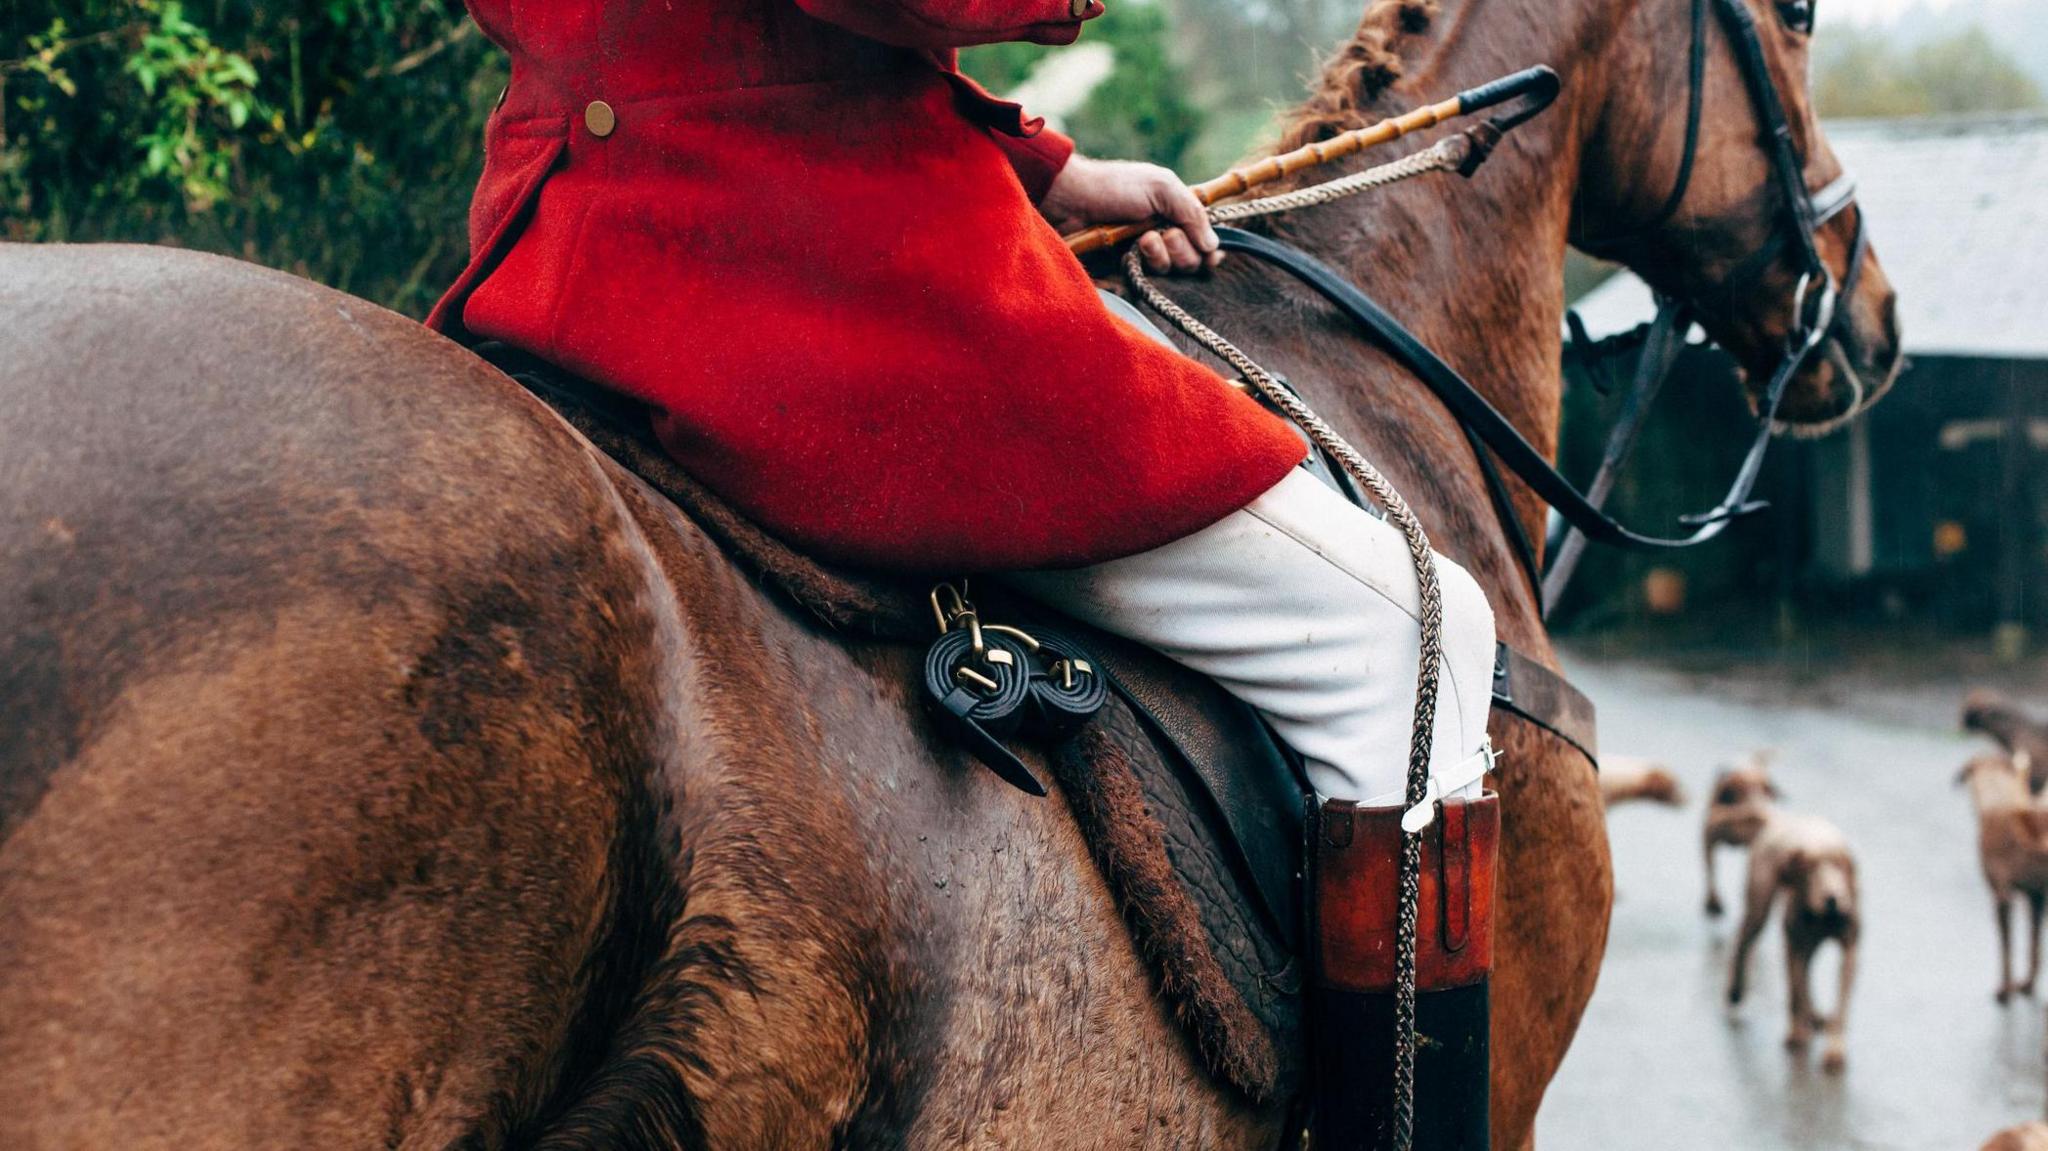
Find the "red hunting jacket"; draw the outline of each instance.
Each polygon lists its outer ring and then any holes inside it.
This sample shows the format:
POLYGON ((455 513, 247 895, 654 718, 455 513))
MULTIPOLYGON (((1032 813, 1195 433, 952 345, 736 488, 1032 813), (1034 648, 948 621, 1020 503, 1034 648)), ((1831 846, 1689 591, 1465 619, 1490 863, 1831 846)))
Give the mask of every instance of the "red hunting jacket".
POLYGON ((486 165, 471 211, 472 262, 428 318, 432 327, 506 341, 649 403, 663 444, 694 475, 789 542, 845 562, 886 569, 947 572, 1086 564, 1152 548, 1212 523, 1279 481, 1304 453, 1290 430, 1200 366, 1141 337, 1104 310, 1087 275, 1032 206, 1065 162, 1072 145, 957 73, 957 46, 1007 40, 1070 43, 1101 5, 1090 0, 470 0, 473 18, 511 56, 511 82, 487 129, 486 165))

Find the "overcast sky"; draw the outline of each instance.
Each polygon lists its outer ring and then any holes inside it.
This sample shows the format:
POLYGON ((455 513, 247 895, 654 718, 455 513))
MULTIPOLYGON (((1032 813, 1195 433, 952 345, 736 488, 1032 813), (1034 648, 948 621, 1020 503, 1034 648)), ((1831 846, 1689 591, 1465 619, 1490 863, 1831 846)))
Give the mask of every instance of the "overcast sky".
POLYGON ((1823 19, 1841 19, 1860 24, 1888 22, 1911 7, 1922 6, 1935 11, 1950 7, 1955 0, 1819 0, 1819 10, 1823 19))

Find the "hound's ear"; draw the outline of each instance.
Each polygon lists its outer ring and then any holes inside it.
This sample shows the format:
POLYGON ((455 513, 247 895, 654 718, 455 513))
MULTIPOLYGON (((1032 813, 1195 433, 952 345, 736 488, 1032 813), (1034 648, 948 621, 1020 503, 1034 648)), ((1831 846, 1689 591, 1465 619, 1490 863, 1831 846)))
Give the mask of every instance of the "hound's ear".
POLYGON ((1774 800, 1783 800, 1784 794, 1772 779, 1766 778, 1763 784, 1764 791, 1774 800))
POLYGON ((1760 771, 1766 770, 1778 760, 1779 750, 1775 747, 1765 747, 1753 750, 1750 756, 1750 763, 1753 768, 1760 771))
POLYGON ((1973 773, 1979 766, 1979 760, 1973 759, 1964 764, 1957 772, 1954 778, 1954 786, 1961 787, 1967 783, 1973 773))

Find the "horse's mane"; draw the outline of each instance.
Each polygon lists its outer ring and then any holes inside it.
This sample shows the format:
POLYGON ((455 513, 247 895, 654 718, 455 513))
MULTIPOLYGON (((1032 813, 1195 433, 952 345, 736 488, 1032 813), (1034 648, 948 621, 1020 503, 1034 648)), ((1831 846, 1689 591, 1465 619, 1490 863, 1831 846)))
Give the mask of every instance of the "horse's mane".
POLYGON ((1426 30, 1438 12, 1438 0, 1374 0, 1367 9, 1353 38, 1326 64, 1314 91, 1295 111, 1276 148, 1280 152, 1321 140, 1362 125, 1366 120, 1365 111, 1404 74, 1398 45, 1402 37, 1426 30))

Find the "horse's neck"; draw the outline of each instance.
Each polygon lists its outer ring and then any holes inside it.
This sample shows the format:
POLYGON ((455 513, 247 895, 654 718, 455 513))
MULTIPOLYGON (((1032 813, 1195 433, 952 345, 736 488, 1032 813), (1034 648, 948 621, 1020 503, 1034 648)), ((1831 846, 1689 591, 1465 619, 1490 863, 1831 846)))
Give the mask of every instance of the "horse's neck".
MULTIPOLYGON (((1558 352, 1566 240, 1585 127, 1598 94, 1586 90, 1597 69, 1572 65, 1608 37, 1574 24, 1569 4, 1538 9, 1528 0, 1459 0, 1447 4, 1433 28, 1405 45, 1408 76, 1376 111, 1393 113, 1537 63, 1551 63, 1567 76, 1566 87, 1553 107, 1515 130, 1469 181, 1446 173, 1407 181, 1285 224, 1287 234, 1348 272, 1364 289, 1470 380, 1540 450, 1554 455, 1561 394, 1558 352), (1530 35, 1513 39, 1499 29, 1503 21, 1530 35), (1485 36, 1467 21, 1489 20, 1485 36)), ((1362 415, 1382 398, 1356 391, 1347 398, 1362 415)), ((1522 507, 1525 523, 1540 526, 1540 506, 1531 499, 1522 507)), ((1380 152, 1355 162, 1361 166, 1388 158, 1380 152)))

